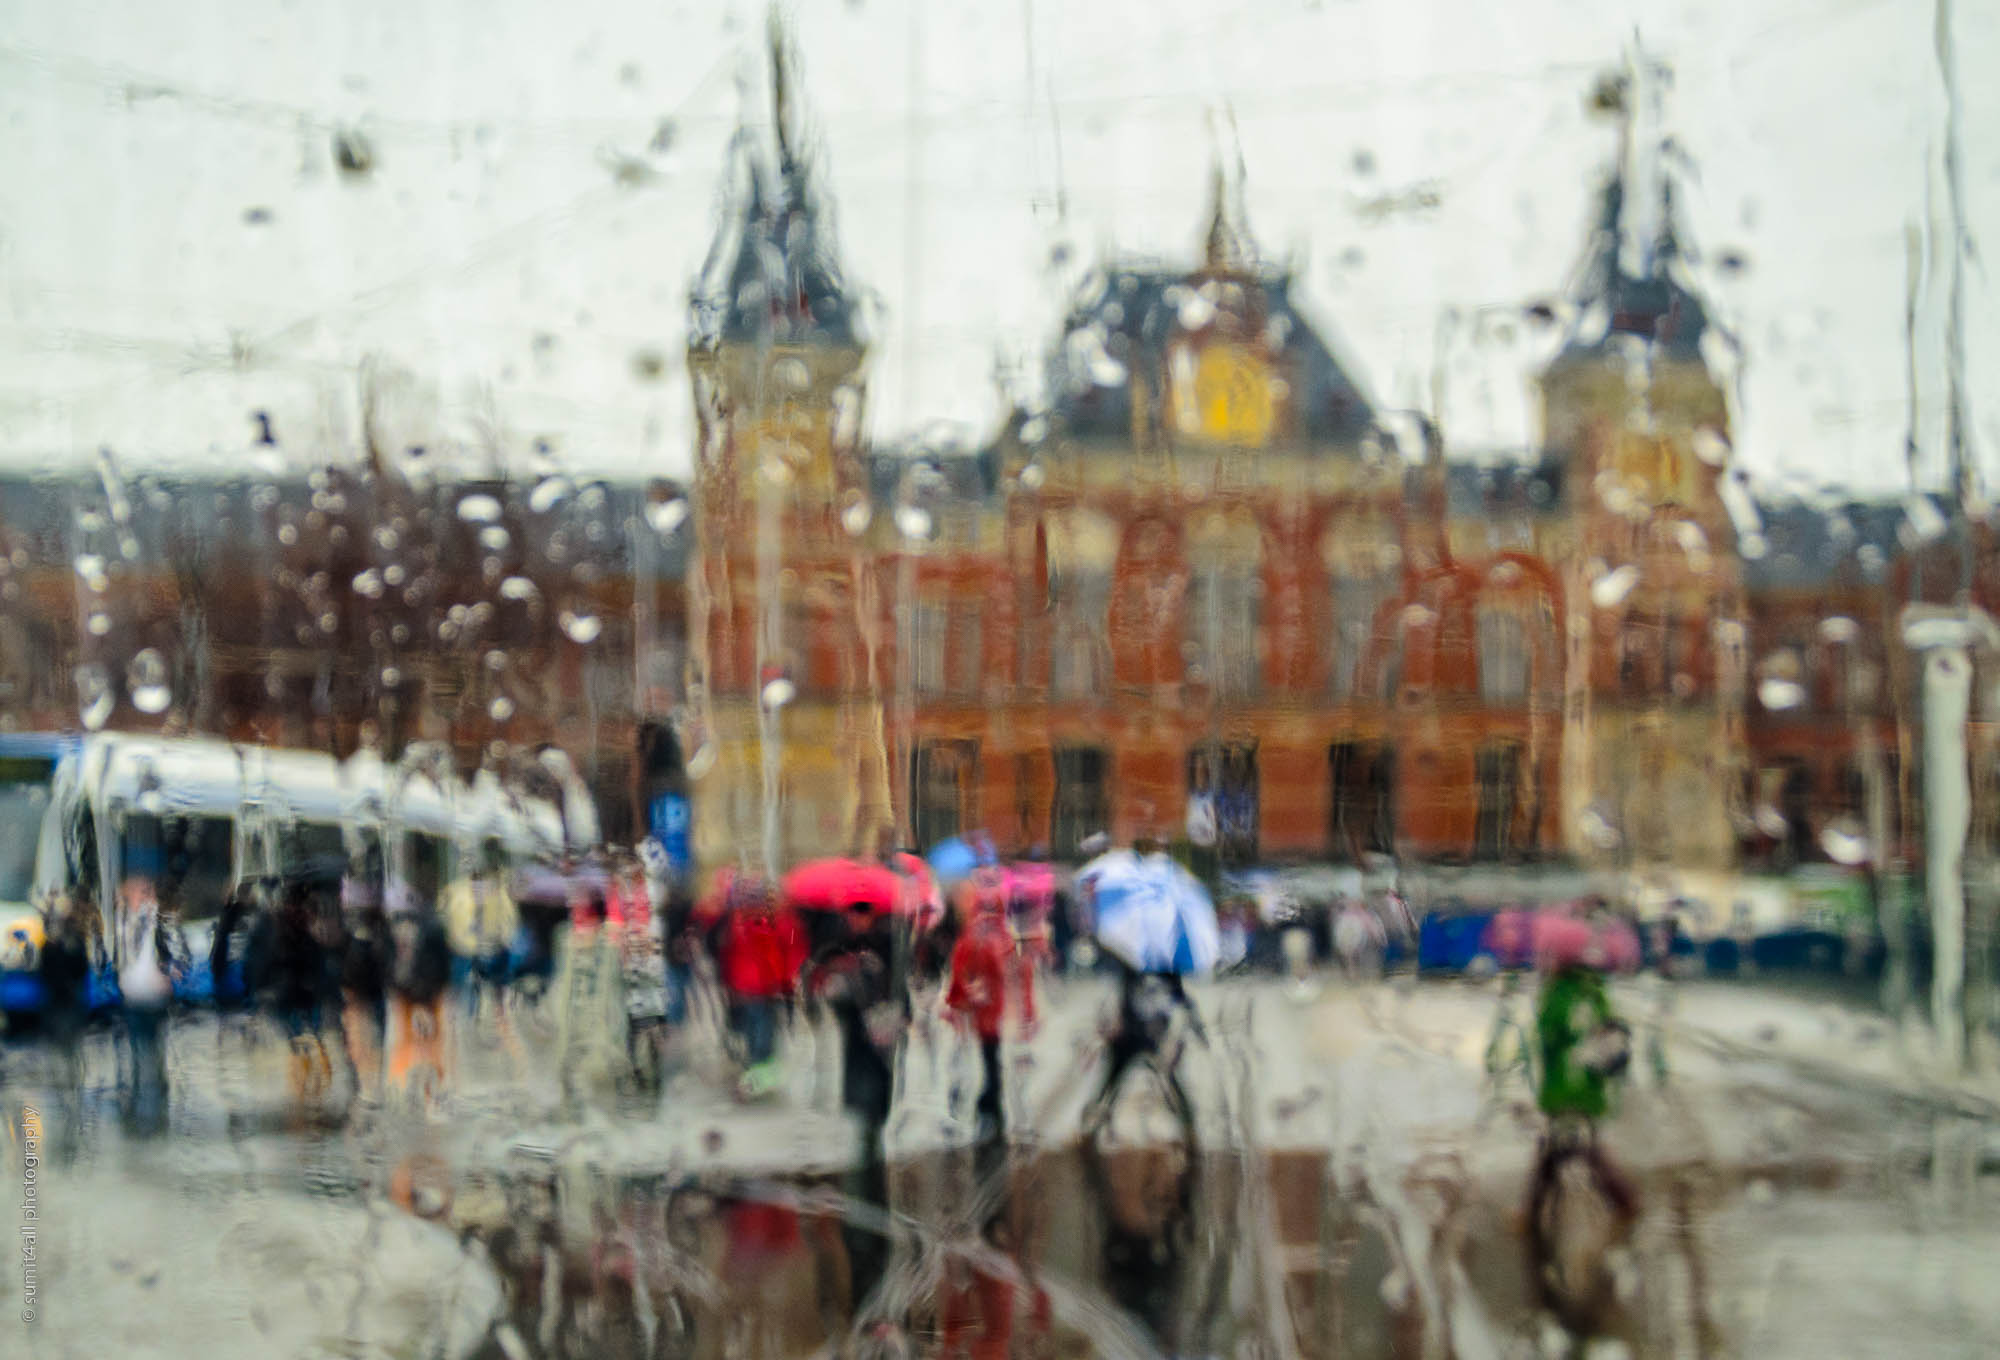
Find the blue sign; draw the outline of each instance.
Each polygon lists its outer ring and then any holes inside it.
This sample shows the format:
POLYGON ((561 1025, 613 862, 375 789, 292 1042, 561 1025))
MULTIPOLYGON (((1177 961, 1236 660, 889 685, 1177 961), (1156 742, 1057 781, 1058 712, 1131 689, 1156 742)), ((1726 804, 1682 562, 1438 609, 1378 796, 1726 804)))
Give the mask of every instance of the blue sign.
POLYGON ((677 793, 664 793, 653 798, 649 812, 649 826, 651 833, 663 849, 676 875, 684 876, 691 870, 691 813, 688 797, 677 793))

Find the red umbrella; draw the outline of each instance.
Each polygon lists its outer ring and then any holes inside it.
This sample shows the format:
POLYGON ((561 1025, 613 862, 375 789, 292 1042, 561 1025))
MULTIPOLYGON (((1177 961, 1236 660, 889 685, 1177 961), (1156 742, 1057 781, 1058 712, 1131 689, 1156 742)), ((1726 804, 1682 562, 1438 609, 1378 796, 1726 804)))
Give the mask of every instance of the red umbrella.
POLYGON ((885 914, 901 910, 905 894, 904 880, 885 865, 836 858, 808 862, 793 870, 783 881, 785 901, 801 910, 838 912, 862 905, 885 914))

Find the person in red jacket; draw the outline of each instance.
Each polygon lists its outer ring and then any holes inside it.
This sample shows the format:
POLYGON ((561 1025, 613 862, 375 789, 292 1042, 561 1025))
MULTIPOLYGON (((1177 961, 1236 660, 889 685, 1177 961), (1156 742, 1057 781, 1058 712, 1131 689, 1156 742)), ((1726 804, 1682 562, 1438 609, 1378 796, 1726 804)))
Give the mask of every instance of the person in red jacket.
POLYGON ((1031 1032, 1036 1020, 1032 970, 1018 949, 1001 900, 996 893, 981 891, 969 895, 969 917, 951 955, 951 980, 945 1003, 957 1022, 977 1035, 982 1055, 982 1089, 976 1106, 981 1138, 1004 1133, 1000 1042, 1010 973, 1018 981, 1023 1031, 1031 1032))
POLYGON ((748 1072, 766 1076, 775 1051, 777 1003, 791 994, 808 958, 807 936, 794 911, 781 905, 766 884, 739 887, 722 928, 717 949, 721 980, 729 996, 731 1026, 744 1042, 748 1072))

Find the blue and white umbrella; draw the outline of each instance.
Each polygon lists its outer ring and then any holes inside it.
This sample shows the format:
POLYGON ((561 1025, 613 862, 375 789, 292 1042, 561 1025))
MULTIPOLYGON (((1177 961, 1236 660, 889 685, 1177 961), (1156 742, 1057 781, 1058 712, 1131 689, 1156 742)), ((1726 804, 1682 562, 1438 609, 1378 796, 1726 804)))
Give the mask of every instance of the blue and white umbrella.
POLYGON ((1077 873, 1077 884, 1089 901, 1094 918, 1094 936, 1104 949, 1139 971, 1188 975, 1205 973, 1215 968, 1220 952, 1220 934, 1213 904, 1201 882, 1163 853, 1141 856, 1129 850, 1113 850, 1088 863, 1077 873))

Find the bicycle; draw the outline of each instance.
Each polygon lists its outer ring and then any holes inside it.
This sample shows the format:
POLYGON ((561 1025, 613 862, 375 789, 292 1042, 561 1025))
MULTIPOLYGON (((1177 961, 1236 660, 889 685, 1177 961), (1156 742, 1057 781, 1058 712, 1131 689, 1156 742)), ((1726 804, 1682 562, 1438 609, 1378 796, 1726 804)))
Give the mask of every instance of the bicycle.
POLYGON ((1094 1140, 1108 1123, 1135 1068, 1152 1077, 1191 1154, 1197 1144, 1194 1110, 1179 1076, 1179 1063, 1190 1034, 1205 1038, 1200 1022, 1177 977, 1147 974, 1127 983, 1117 1026, 1109 1036, 1107 1046, 1111 1064, 1102 1086, 1085 1111, 1081 1129, 1086 1140, 1094 1140))
MULTIPOLYGON (((1639 1216, 1638 1191, 1599 1148, 1595 1117, 1578 1111, 1553 1111, 1550 1115, 1530 1177, 1526 1219, 1531 1285, 1536 1298, 1578 1344, 1602 1332, 1619 1296, 1613 1255, 1630 1241, 1639 1216)), ((1629 1031, 1621 1022, 1605 1022, 1584 1044, 1577 1060, 1606 1079, 1616 1078, 1629 1064, 1629 1031)))

